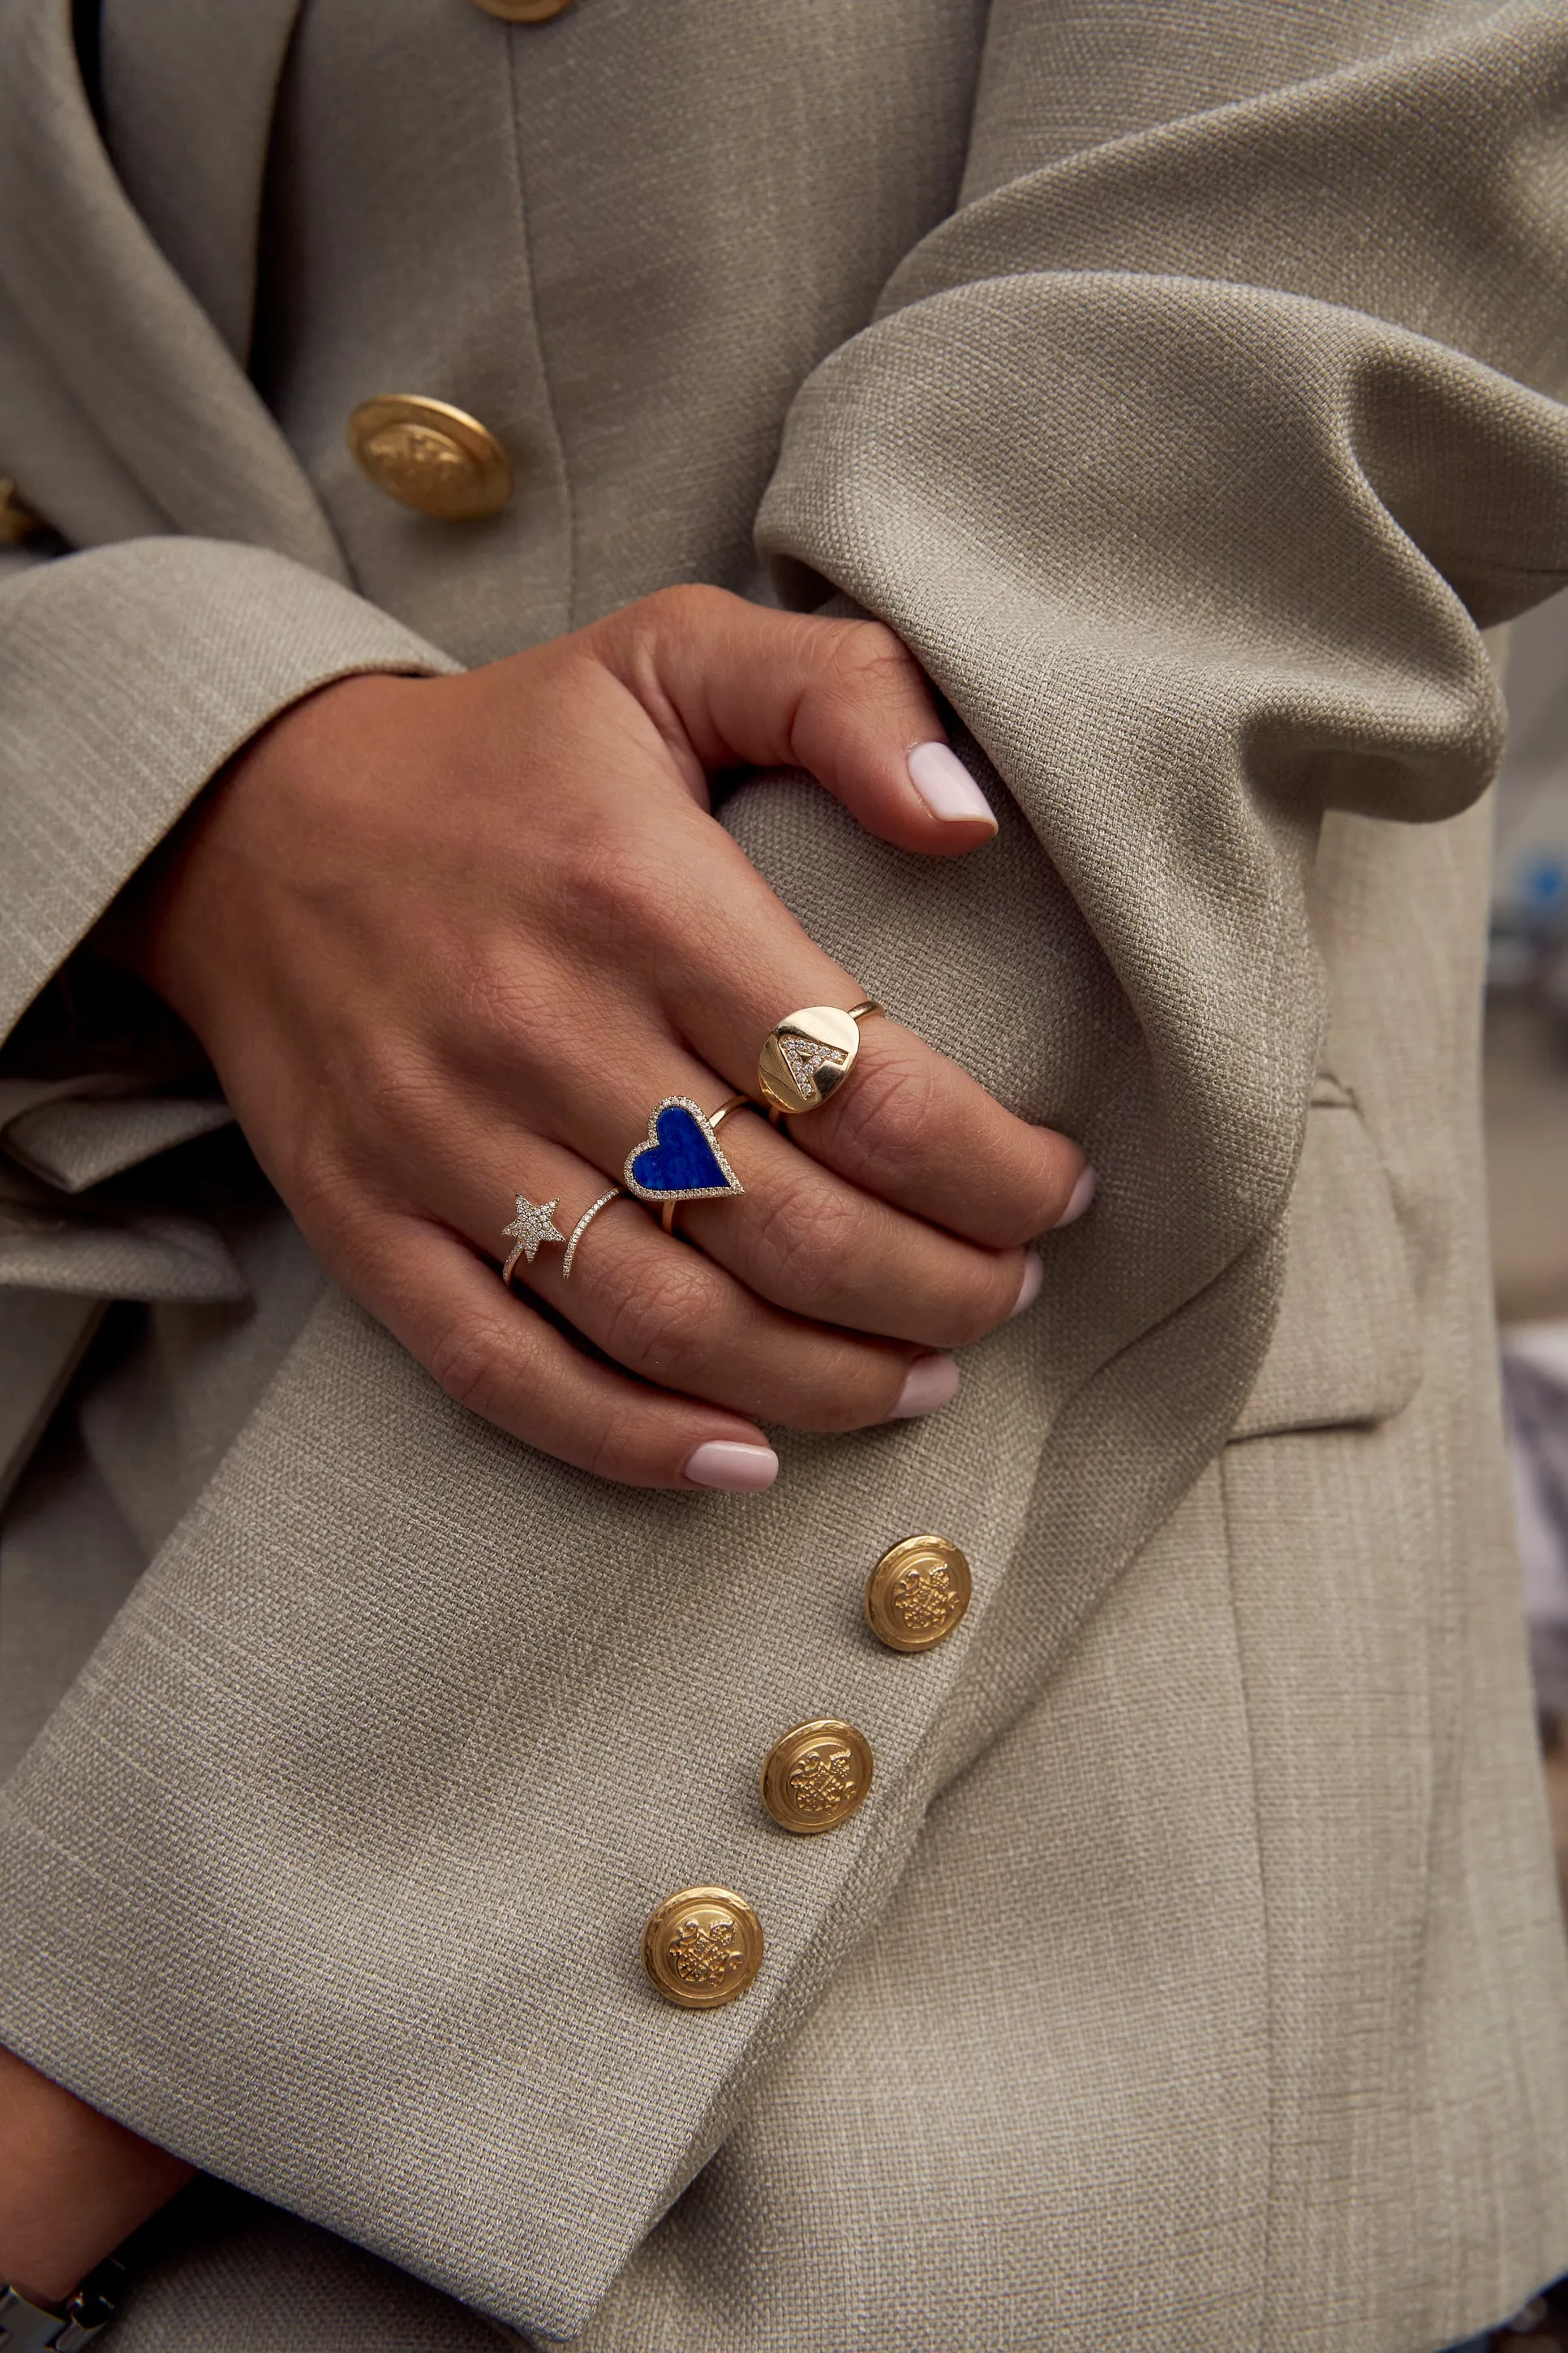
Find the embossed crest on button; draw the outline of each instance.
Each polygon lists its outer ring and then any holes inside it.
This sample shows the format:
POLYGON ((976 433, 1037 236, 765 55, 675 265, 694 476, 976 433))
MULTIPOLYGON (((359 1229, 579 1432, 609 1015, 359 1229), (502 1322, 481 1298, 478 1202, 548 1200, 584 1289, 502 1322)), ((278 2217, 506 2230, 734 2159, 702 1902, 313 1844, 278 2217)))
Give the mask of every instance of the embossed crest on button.
POLYGON ((346 432, 350 450, 368 480, 380 491, 424 515, 443 520, 470 520, 494 514, 507 504, 512 491, 512 469, 504 448, 480 422, 451 405, 419 396, 379 396, 360 405, 350 417, 346 432))
POLYGON ((489 14, 506 22, 530 25, 543 22, 562 13, 571 4, 571 0, 477 0, 477 4, 489 14))
POLYGON ((870 1574, 865 1592, 865 1615, 873 1632, 888 1648, 910 1654, 935 1647, 959 1625, 969 1606, 973 1588, 969 1566, 962 1550, 949 1540, 933 1535, 906 1537, 883 1556, 870 1574))
POLYGON ((643 1964, 652 1984, 664 1998, 679 2006, 695 2009, 719 2008, 749 1990, 763 1965, 763 1939, 760 1920, 751 1905, 732 1891, 718 1886, 693 1886, 674 1893, 656 1908, 644 1929, 642 1947, 643 1964))
POLYGON ((768 1812, 784 1830, 808 1835, 831 1830, 852 1816, 869 1792, 874 1762, 869 1744, 858 1729, 841 1719, 819 1719, 795 1726, 773 1746, 762 1770, 762 1795, 768 1812))

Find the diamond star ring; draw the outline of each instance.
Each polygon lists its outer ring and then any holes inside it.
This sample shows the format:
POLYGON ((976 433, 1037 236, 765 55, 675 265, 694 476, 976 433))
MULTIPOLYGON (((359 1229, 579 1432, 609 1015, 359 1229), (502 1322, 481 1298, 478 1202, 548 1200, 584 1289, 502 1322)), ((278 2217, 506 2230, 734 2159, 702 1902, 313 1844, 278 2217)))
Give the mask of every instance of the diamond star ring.
POLYGON ((516 1196, 516 1213, 511 1222, 502 1229, 503 1237, 513 1240, 515 1245, 502 1268, 502 1283, 508 1283, 520 1255, 531 1266, 539 1249, 545 1243, 565 1243, 566 1238, 556 1227, 552 1219, 559 1204, 558 1198, 538 1206, 524 1196, 516 1196))
POLYGON ((757 1075, 759 1092, 771 1107, 772 1116, 796 1115, 818 1108, 848 1079, 858 1053, 860 1022, 883 1009, 868 999, 846 1012, 832 1007, 812 1007, 789 1014, 769 1034, 760 1052, 757 1075))

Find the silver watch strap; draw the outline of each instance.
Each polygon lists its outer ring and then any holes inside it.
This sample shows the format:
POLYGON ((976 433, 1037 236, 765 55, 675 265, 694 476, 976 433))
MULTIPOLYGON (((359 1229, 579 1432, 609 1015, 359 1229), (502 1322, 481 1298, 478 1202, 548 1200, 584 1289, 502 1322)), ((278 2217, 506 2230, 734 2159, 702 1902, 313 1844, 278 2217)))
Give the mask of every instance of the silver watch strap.
POLYGON ((76 2353, 91 2343, 114 2316, 124 2274, 122 2267, 110 2258, 92 2272, 59 2311, 33 2305, 14 2287, 0 2285, 0 2353, 76 2353))

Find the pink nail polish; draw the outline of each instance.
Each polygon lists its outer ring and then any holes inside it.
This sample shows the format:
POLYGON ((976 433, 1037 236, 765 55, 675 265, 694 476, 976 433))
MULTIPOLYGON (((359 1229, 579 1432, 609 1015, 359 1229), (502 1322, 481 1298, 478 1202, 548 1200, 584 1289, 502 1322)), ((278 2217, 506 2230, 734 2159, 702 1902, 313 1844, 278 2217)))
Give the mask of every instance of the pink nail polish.
POLYGON ((1058 1230, 1073 1224, 1085 1214, 1094 1200, 1098 1187, 1096 1174, 1091 1166, 1086 1166, 1076 1183, 1066 1208, 1057 1223, 1058 1230))
POLYGON ((952 749, 945 743, 931 741, 916 746, 908 755, 908 772, 918 794, 932 815, 943 822, 981 820, 996 829, 996 818, 985 797, 952 749))
POLYGON ((921 1417, 950 1403, 959 1391, 959 1371, 955 1357, 949 1353, 934 1352, 917 1358, 910 1367, 901 1392, 888 1419, 921 1417))
POLYGON ((1038 1254, 1032 1250, 1027 1253, 1017 1298, 1009 1314, 1012 1318, 1023 1314, 1032 1304, 1038 1295, 1044 1281, 1044 1264, 1038 1254))
POLYGON ((731 1441, 709 1441, 698 1447, 683 1465, 684 1475, 689 1482, 704 1488, 733 1492, 758 1492, 772 1486, 780 1469, 778 1456, 767 1446, 731 1441))

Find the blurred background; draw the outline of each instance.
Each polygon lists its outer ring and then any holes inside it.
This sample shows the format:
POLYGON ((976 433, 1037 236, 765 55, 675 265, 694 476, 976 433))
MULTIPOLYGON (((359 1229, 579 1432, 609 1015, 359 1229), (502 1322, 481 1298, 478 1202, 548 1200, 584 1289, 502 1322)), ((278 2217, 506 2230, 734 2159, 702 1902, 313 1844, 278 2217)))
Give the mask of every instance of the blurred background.
POLYGON ((1492 1262, 1502 1338, 1504 1396, 1510 1426, 1528 1622, 1562 1886, 1568 1905, 1568 596, 1559 596, 1515 628, 1508 673, 1510 739, 1497 797, 1495 885, 1485 1030, 1485 1092, 1492 1262))
MULTIPOLYGON (((1485 1017, 1484 1084, 1491 1251, 1523 1570, 1525 1610, 1561 1891, 1568 1911, 1568 593, 1527 617, 1513 630, 1507 678, 1510 741, 1497 791, 1495 879, 1485 1017)), ((1536 2297, 1489 2339, 1490 2353, 1568 2353, 1567 2279, 1536 2297)))

